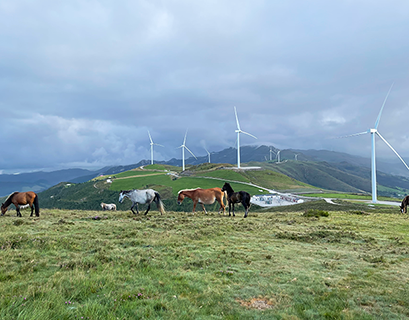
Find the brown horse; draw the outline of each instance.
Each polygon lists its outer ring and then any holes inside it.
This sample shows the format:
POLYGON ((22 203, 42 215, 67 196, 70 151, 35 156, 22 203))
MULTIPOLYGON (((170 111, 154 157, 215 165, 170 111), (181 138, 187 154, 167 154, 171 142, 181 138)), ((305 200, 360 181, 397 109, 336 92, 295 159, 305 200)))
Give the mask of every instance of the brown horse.
POLYGON ((38 218, 40 212, 39 209, 39 203, 37 194, 31 191, 27 191, 29 192, 15 192, 9 195, 5 202, 6 203, 2 203, 1 208, 1 215, 4 215, 8 209, 8 207, 12 204, 14 204, 16 208, 17 214, 18 217, 22 217, 20 210, 20 205, 29 205, 31 209, 31 215, 29 216, 33 216, 33 212, 34 210, 33 205, 35 208, 35 213, 38 218))
POLYGON ((233 216, 235 216, 234 209, 234 204, 237 203, 241 203, 245 209, 245 213, 244 217, 245 219, 248 215, 248 211, 251 205, 250 202, 251 199, 250 194, 244 191, 234 192, 230 184, 226 182, 223 186, 221 190, 226 192, 227 194, 227 198, 229 206, 229 216, 231 216, 231 208, 232 206, 233 216))
POLYGON ((178 194, 178 201, 179 206, 183 201, 185 197, 187 197, 193 200, 193 214, 195 211, 197 203, 201 204, 204 212, 207 214, 204 204, 213 204, 217 200, 220 205, 219 212, 223 209, 223 215, 225 212, 225 205, 223 202, 224 196, 224 192, 221 191, 221 189, 216 187, 217 188, 204 189, 198 188, 194 189, 190 189, 180 190, 178 194))
POLYGON ((407 213, 407 207, 409 203, 409 196, 406 196, 402 201, 400 207, 401 213, 407 213))

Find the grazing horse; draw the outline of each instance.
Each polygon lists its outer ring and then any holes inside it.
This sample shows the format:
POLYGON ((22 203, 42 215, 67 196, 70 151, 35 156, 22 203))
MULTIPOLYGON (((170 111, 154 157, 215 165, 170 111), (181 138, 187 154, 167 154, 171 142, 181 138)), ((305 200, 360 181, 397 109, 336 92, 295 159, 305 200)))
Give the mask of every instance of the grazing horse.
POLYGON ((8 196, 8 197, 5 202, 6 203, 2 203, 1 208, 1 215, 4 215, 8 209, 8 207, 12 204, 14 204, 16 208, 17 215, 18 217, 22 217, 20 210, 20 205, 29 205, 31 209, 31 215, 29 216, 33 216, 34 206, 35 208, 35 213, 38 218, 40 212, 39 207, 39 203, 37 194, 31 191, 27 191, 29 192, 14 192, 8 196))
POLYGON ((194 189, 190 189, 180 190, 178 193, 178 199, 177 199, 179 206, 183 201, 185 197, 187 197, 193 200, 193 214, 195 211, 197 203, 201 204, 204 212, 207 214, 204 204, 213 204, 217 200, 220 205, 219 211, 219 215, 223 208, 223 215, 225 212, 225 205, 223 202, 224 196, 224 192, 219 188, 215 188, 205 189, 198 188, 194 189))
POLYGON ((400 207, 401 213, 407 213, 407 207, 409 203, 409 196, 405 196, 405 197, 402 201, 400 207))
POLYGON ((116 211, 116 205, 114 204, 107 204, 102 202, 100 205, 101 205, 101 207, 104 211, 107 210, 111 210, 116 211))
POLYGON ((119 197, 119 202, 122 203, 125 197, 129 198, 133 204, 131 210, 134 214, 139 214, 138 207, 138 203, 143 204, 148 204, 148 207, 145 213, 145 216, 150 209, 151 204, 154 200, 161 215, 165 212, 164 205, 160 197, 159 193, 152 189, 146 189, 142 190, 132 189, 134 190, 121 191, 119 197), (136 206, 136 213, 135 213, 133 209, 136 206))
POLYGON ((231 216, 230 212, 232 206, 233 216, 235 216, 234 209, 234 204, 237 203, 241 203, 245 209, 245 213, 244 218, 246 218, 248 214, 248 211, 250 207, 250 198, 251 200, 250 194, 244 191, 234 192, 234 191, 230 185, 230 184, 226 182, 223 186, 221 190, 227 192, 227 198, 229 206, 229 216, 231 216))

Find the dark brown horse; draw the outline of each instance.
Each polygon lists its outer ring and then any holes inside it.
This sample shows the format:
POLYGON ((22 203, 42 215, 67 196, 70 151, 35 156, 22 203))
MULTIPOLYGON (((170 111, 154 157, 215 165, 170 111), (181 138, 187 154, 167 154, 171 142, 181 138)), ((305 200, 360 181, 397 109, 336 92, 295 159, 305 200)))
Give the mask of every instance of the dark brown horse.
POLYGON ((193 200, 193 214, 195 211, 197 203, 201 204, 204 212, 207 214, 204 204, 213 204, 217 200, 220 205, 219 212, 220 213, 222 209, 224 215, 225 211, 225 205, 223 202, 224 196, 224 192, 219 188, 215 188, 205 189, 198 188, 194 189, 190 189, 180 190, 178 194, 178 204, 182 203, 185 197, 187 197, 193 200))
POLYGON ((9 195, 5 202, 6 203, 2 203, 1 208, 1 215, 4 215, 8 209, 8 207, 12 204, 14 204, 16 208, 18 218, 22 216, 20 210, 20 205, 29 205, 31 209, 31 215, 29 216, 33 216, 34 206, 35 208, 35 213, 37 217, 38 217, 40 213, 39 208, 39 203, 37 194, 31 191, 27 191, 29 192, 15 192, 9 195))
POLYGON ((401 213, 407 213, 407 207, 409 203, 409 196, 406 196, 402 201, 400 207, 401 213))
POLYGON ((248 211, 250 207, 250 198, 251 200, 250 194, 244 191, 234 192, 234 191, 230 185, 230 184, 226 182, 223 186, 221 190, 227 192, 227 198, 229 206, 229 216, 231 216, 230 212, 232 206, 233 216, 235 216, 234 209, 234 204, 237 203, 241 203, 245 209, 245 213, 244 218, 246 218, 248 214, 248 211))

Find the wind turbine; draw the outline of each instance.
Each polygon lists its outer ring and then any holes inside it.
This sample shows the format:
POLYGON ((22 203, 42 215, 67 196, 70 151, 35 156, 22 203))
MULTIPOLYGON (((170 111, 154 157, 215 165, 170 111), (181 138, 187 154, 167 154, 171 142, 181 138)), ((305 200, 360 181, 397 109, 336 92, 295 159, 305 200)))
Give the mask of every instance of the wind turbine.
POLYGON ((151 137, 149 130, 148 129, 148 133, 150 140, 150 144, 151 160, 151 164, 155 163, 154 162, 153 157, 153 146, 155 145, 163 147, 165 146, 158 144, 154 143, 151 137))
POLYGON ((371 134, 371 172, 372 194, 372 203, 377 203, 377 197, 376 166, 375 143, 375 135, 378 135, 388 146, 396 155, 402 162, 409 171, 408 166, 402 158, 396 151, 382 136, 378 131, 378 127, 383 109, 393 85, 392 84, 386 96, 379 113, 375 123, 375 127, 366 131, 346 136, 346 137, 355 136, 361 135, 369 133, 371 134))
POLYGON ((237 128, 235 131, 237 134, 237 165, 239 170, 240 168, 240 133, 243 133, 248 135, 256 139, 258 138, 249 133, 245 132, 240 129, 240 126, 237 114, 236 107, 234 107, 235 114, 237 126, 237 128))
POLYGON ((270 147, 270 152, 269 150, 270 157, 270 161, 272 161, 272 155, 274 152, 272 149, 272 147, 270 147))
POLYGON ((277 155, 277 163, 280 163, 280 154, 281 150, 278 150, 277 155))
POLYGON ((185 142, 186 144, 186 138, 188 129, 187 131, 186 129, 186 131, 183 143, 179 148, 182 148, 182 170, 185 171, 185 149, 187 150, 197 159, 195 155, 190 150, 186 145, 185 142))
POLYGON ((210 152, 205 148, 204 148, 206 151, 208 155, 208 163, 211 163, 210 156, 210 152))

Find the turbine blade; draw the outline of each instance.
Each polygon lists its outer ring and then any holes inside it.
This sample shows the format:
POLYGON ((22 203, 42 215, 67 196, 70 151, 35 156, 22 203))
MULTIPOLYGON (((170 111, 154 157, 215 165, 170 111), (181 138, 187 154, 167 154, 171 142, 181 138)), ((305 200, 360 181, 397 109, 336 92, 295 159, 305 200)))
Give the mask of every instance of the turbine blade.
POLYGON ((380 119, 383 109, 388 97, 391 90, 394 84, 393 82, 385 98, 380 111, 378 115, 377 119, 375 123, 375 129, 377 129, 379 124, 380 119))
POLYGON ((258 139, 258 138, 251 134, 243 131, 240 132, 247 135, 248 135, 256 139, 258 139))
POLYGON ((193 153, 188 147, 184 146, 186 150, 187 150, 197 159, 195 155, 193 153))
POLYGON ((208 154, 210 154, 208 150, 205 148, 204 148, 208 154))
POLYGON ((150 142, 153 143, 149 130, 148 129, 148 133, 150 140, 150 142))
POLYGON ((164 147, 163 145, 155 143, 152 144, 155 145, 159 146, 164 147))
POLYGON ((235 113, 237 128, 240 132, 241 131, 240 127, 237 113, 236 108, 235 106, 234 109, 235 113))
POLYGON ((187 134, 188 130, 187 128, 185 135, 183 145, 185 145, 187 134))
POLYGON ((376 132, 381 139, 386 143, 397 156, 402 162, 409 171, 409 167, 408 166, 402 158, 397 152, 382 136, 379 132, 376 132))
POLYGON ((370 130, 367 130, 367 131, 354 134, 348 135, 337 137, 335 138, 346 138, 348 137, 361 135, 365 134, 370 133, 370 130))

